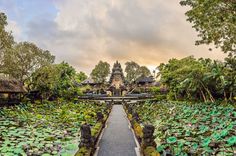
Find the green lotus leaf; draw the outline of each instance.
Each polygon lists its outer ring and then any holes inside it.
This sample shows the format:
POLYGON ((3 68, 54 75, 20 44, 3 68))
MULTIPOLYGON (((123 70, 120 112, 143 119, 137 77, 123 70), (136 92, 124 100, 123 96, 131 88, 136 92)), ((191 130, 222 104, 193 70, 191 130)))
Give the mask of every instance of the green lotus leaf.
POLYGON ((209 128, 210 127, 206 126, 202 125, 201 127, 200 125, 200 132, 202 133, 206 132, 209 128))
POLYGON ((15 156, 15 154, 10 152, 8 152, 3 154, 6 156, 15 156))
POLYGON ((41 155, 43 156, 52 156, 48 153, 44 153, 44 154, 41 155))
POLYGON ((229 130, 225 129, 221 131, 220 136, 223 137, 227 136, 228 135, 228 131, 229 130))
POLYGON ((167 143, 172 144, 176 142, 177 140, 177 138, 175 137, 171 137, 167 138, 167 143))
POLYGON ((66 145, 65 149, 68 150, 74 150, 78 149, 78 146, 75 144, 70 144, 66 145))
POLYGON ((230 146, 236 145, 236 136, 233 136, 227 139, 227 144, 230 146))
POLYGON ((202 142, 202 146, 205 147, 206 147, 210 144, 211 140, 210 138, 205 138, 202 142))
POLYGON ((71 156, 71 153, 67 152, 63 152, 62 154, 61 152, 61 156, 71 156))
POLYGON ((221 139, 221 135, 217 133, 214 133, 212 136, 212 138, 216 140, 220 140, 221 139))
POLYGON ((59 151, 53 151, 52 154, 56 155, 58 152, 59 151))
POLYGON ((185 136, 190 136, 191 134, 190 130, 187 130, 185 134, 185 136))
POLYGON ((198 144, 197 143, 193 143, 192 147, 193 147, 194 150, 197 150, 198 148, 198 144))
POLYGON ((24 152, 23 149, 19 148, 15 148, 14 151, 14 153, 19 154, 23 153, 24 152))
POLYGON ((164 150, 163 146, 161 145, 162 146, 158 146, 156 149, 156 151, 161 152, 164 150))

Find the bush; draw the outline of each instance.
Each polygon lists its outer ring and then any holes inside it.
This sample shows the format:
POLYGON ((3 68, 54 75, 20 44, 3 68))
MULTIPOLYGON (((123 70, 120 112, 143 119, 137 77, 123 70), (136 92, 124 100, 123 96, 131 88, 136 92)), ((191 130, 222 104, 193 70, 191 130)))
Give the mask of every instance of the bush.
POLYGON ((167 95, 158 95, 154 98, 158 101, 166 100, 167 99, 167 95))

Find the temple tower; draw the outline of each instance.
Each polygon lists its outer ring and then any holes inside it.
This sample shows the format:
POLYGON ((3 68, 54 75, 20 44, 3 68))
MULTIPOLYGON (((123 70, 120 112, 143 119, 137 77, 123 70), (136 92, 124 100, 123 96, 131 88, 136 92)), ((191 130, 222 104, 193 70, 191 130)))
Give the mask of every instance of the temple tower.
POLYGON ((125 84, 125 80, 122 68, 121 69, 121 65, 117 60, 116 62, 113 66, 112 71, 109 82, 110 86, 108 90, 111 91, 112 96, 121 96, 125 94, 126 89, 125 84))

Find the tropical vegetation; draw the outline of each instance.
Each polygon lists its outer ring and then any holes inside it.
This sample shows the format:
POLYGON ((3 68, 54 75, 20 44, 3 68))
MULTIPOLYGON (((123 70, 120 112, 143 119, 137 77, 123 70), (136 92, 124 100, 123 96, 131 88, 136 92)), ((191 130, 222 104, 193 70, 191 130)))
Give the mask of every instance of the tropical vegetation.
POLYGON ((157 145, 157 152, 164 155, 166 154, 179 155, 206 155, 229 156, 233 156, 236 149, 236 107, 231 105, 218 105, 215 103, 200 103, 194 104, 183 102, 145 102, 147 103, 135 104, 132 105, 132 109, 137 112, 141 121, 141 125, 150 124, 155 125, 155 141, 157 145))
POLYGON ((166 64, 163 63, 158 67, 160 71, 161 76, 160 80, 162 84, 168 88, 169 92, 167 96, 169 100, 178 100, 201 101, 207 102, 209 101, 214 102, 217 100, 228 102, 233 102, 236 95, 236 57, 230 57, 226 58, 224 62, 208 59, 202 59, 204 58, 197 59, 192 56, 177 60, 179 59, 173 59, 169 60, 166 64))
MULTIPOLYGON (((93 127, 97 124, 97 118, 96 113, 100 112, 107 116, 107 109, 106 105, 101 103, 85 102, 74 103, 63 100, 59 102, 48 102, 32 104, 21 104, 17 106, 1 108, 0 113, 0 151, 1 155, 13 156, 18 155, 26 156, 35 155, 41 155, 45 156, 52 155, 61 155, 63 156, 74 155, 78 149, 78 145, 80 140, 80 128, 82 124, 86 123, 93 127)), ((93 132, 94 134, 98 132, 93 132)))

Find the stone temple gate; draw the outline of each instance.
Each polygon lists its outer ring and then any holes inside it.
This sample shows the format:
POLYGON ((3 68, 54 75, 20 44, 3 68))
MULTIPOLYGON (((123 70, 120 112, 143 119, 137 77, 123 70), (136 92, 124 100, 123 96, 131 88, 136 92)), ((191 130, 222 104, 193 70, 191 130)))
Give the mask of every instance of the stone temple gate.
POLYGON ((121 65, 117 60, 116 62, 113 66, 112 72, 110 78, 109 82, 110 86, 109 85, 108 91, 110 91, 113 97, 114 96, 124 96, 126 93, 125 79, 124 76, 123 71, 121 67, 121 65))

